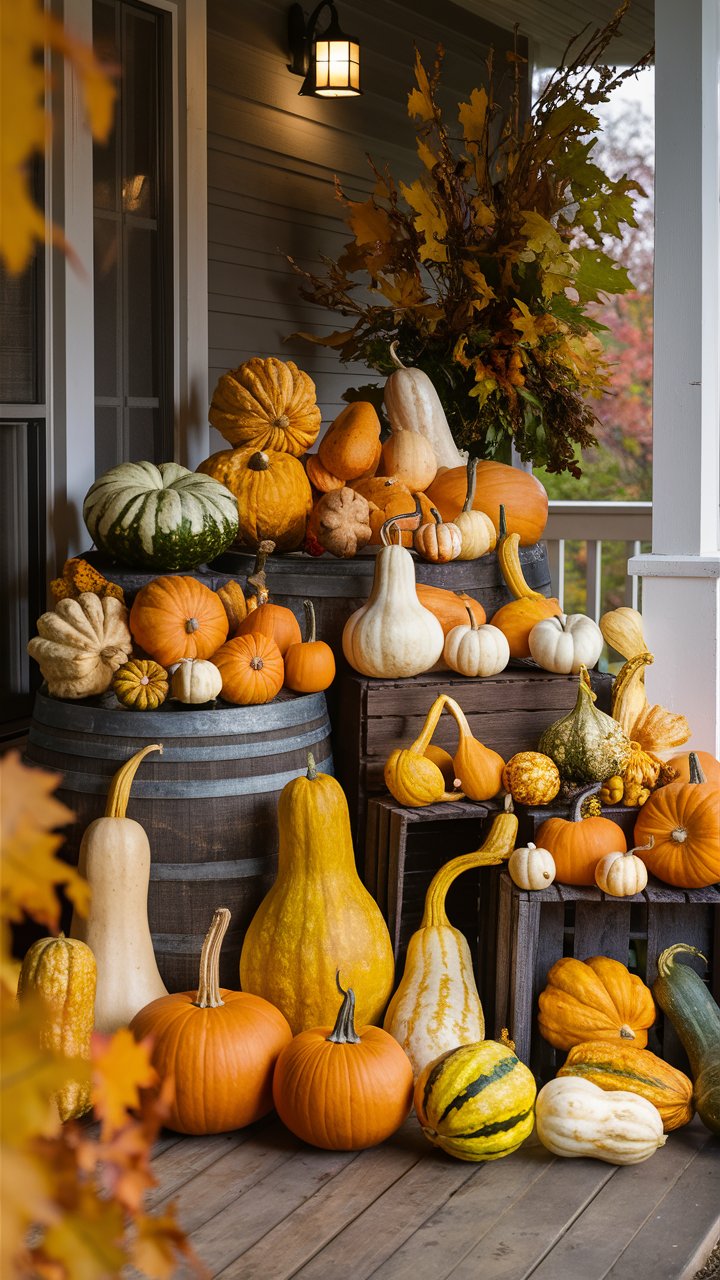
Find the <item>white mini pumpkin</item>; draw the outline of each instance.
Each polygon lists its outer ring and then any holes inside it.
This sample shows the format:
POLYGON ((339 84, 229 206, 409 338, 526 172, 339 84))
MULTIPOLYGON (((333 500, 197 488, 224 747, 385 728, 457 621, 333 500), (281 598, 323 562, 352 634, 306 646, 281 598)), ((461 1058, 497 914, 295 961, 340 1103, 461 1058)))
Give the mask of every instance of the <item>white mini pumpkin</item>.
POLYGON ((222 687, 222 676, 220 670, 210 660, 196 659, 184 659, 174 669, 171 681, 171 697, 185 704, 200 705, 219 697, 222 687))
POLYGON ((526 846, 515 849, 511 855, 508 864, 508 872, 515 885, 521 889, 534 891, 546 888, 554 882, 556 875, 556 866, 552 854, 546 849, 535 846, 531 841, 526 846))
POLYGON ((500 629, 490 624, 478 625, 468 608, 469 622, 455 627, 447 634, 443 652, 444 661, 452 670, 469 677, 488 677, 503 671, 509 662, 510 652, 508 641, 500 629))
POLYGON ((582 665, 591 670, 599 659, 603 645, 602 631, 593 620, 582 614, 560 615, 538 621, 530 632, 528 642, 532 658, 542 669, 561 674, 578 674, 582 665))
POLYGON ((648 884, 648 870, 639 853, 652 849, 655 837, 651 836, 648 844, 630 849, 626 852, 610 852, 600 859, 595 868, 595 882, 602 891, 616 897, 628 897, 642 892, 648 884))

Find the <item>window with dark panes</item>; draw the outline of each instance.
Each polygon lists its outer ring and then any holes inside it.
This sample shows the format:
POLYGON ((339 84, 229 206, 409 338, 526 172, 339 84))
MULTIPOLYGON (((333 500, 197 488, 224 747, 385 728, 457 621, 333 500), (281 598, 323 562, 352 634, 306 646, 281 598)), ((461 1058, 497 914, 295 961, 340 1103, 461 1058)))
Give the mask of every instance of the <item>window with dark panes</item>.
POLYGON ((170 14, 127 0, 93 0, 93 41, 100 58, 118 68, 118 90, 114 129, 108 144, 93 148, 95 336, 95 459, 97 476, 121 461, 147 459, 159 462, 173 457, 173 352, 171 35, 170 14))

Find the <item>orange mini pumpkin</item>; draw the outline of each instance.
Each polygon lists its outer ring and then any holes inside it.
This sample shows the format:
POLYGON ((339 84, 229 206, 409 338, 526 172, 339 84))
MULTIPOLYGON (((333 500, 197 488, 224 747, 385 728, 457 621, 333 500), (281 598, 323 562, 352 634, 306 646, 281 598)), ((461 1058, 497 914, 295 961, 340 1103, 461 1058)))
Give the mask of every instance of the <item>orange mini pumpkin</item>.
MULTIPOLYGON (((500 525, 500 503, 505 505, 511 527, 518 532, 521 546, 533 545, 541 538, 547 522, 548 500, 546 491, 536 477, 518 468, 492 461, 479 461, 476 471, 476 488, 472 507, 489 515, 499 533, 500 525)), ((467 472, 464 465, 443 470, 428 488, 427 493, 430 500, 439 510, 444 520, 454 520, 463 508, 467 489, 467 472)))
POLYGON ((536 831, 535 843, 551 852, 556 865, 556 877, 558 881, 569 885, 595 886, 595 869, 600 860, 609 853, 625 853, 627 849, 626 837, 621 827, 611 820, 602 816, 582 817, 581 810, 584 800, 599 790, 602 784, 596 783, 579 792, 571 806, 569 818, 552 817, 545 820, 536 831))
POLYGON ((272 1078, 278 1055, 293 1039, 287 1019, 271 1004, 256 994, 219 989, 219 954, 231 915, 227 908, 217 909, 202 949, 198 990, 167 995, 154 1000, 137 1013, 129 1026, 136 1039, 152 1038, 152 1062, 162 1082, 172 1076, 176 1085, 166 1124, 175 1131, 194 1135, 220 1133, 247 1126, 272 1111, 272 1078))
POLYGON ((228 619, 224 608, 216 593, 194 578, 177 576, 161 576, 148 583, 138 592, 131 609, 129 622, 132 635, 137 645, 165 668, 187 658, 209 659, 224 642, 228 633, 228 619))
POLYGON ((306 634, 304 642, 291 644, 285 655, 285 675, 284 680, 286 687, 296 692, 305 693, 320 692, 328 688, 334 678, 336 669, 334 655, 329 645, 323 641, 316 639, 316 624, 314 607, 311 600, 303 600, 306 622, 306 634))
POLYGON ((538 1026, 544 1038, 557 1048, 568 1050, 579 1044, 591 1041, 630 1041, 639 1050, 647 1045, 647 1030, 655 1021, 656 1011, 651 992, 638 976, 631 974, 625 965, 612 958, 597 956, 584 961, 565 956, 554 964, 548 974, 546 987, 539 997, 538 1026))
POLYGON ((239 705, 258 705, 271 701, 281 689, 284 676, 284 663, 278 647, 272 638, 261 634, 237 636, 230 640, 215 653, 212 660, 222 675, 222 696, 226 701, 239 705))
POLYGON ((302 639, 299 623, 292 610, 287 607, 270 602, 266 602, 247 615, 238 626, 236 635, 263 635, 274 640, 284 658, 290 645, 300 643, 302 639))
POLYGON ((696 753, 690 753, 689 780, 672 782, 653 791, 640 811, 635 827, 635 842, 645 844, 653 838, 653 847, 643 854, 643 859, 649 871, 660 879, 679 888, 691 889, 707 887, 720 880, 720 785, 705 780, 696 753))

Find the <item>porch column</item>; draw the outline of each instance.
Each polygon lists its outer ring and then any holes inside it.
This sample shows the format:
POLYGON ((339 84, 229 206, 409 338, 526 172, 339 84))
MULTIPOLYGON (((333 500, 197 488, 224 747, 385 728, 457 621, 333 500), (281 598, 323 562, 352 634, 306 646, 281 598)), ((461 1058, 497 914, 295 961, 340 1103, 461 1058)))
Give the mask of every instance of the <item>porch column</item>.
POLYGON ((718 118, 720 47, 720 11, 716 0, 655 0, 656 80, 655 304, 653 405, 653 554, 631 558, 628 571, 643 578, 643 613, 648 641, 656 662, 647 672, 648 697, 686 715, 694 733, 689 745, 720 755, 720 133, 718 118))

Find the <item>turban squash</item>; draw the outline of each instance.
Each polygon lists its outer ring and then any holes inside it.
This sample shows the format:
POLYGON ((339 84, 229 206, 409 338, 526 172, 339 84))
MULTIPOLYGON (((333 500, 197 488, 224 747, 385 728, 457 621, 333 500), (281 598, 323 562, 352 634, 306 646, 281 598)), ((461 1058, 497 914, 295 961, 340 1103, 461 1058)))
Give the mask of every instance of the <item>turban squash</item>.
POLYGON ((289 453, 298 457, 308 450, 317 437, 321 422, 321 412, 316 402, 316 388, 311 378, 291 361, 284 362, 274 357, 255 357, 221 376, 214 391, 209 413, 209 421, 233 447, 251 446, 257 450, 267 449, 289 453))

